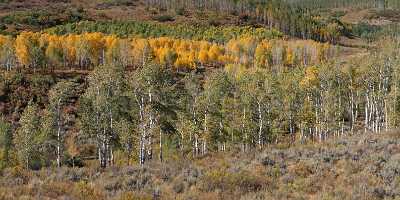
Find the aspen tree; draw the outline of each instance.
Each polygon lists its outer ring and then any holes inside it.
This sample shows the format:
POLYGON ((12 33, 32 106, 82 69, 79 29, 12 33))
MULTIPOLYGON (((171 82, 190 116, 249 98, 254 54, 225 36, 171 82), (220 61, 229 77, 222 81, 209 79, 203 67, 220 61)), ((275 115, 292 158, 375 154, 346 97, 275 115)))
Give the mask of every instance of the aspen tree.
POLYGON ((56 151, 56 161, 57 167, 61 167, 61 157, 63 154, 65 133, 66 133, 65 127, 66 121, 66 117, 63 111, 64 106, 68 103, 69 98, 71 98, 73 91, 76 86, 74 83, 66 81, 61 81, 51 88, 49 92, 49 104, 47 109, 47 113, 42 121, 42 128, 45 133, 50 140, 54 140, 54 144, 56 151))
POLYGON ((113 65, 109 66, 104 65, 96 68, 89 76, 89 86, 82 98, 83 103, 82 108, 81 121, 84 131, 95 139, 97 144, 99 161, 102 168, 112 165, 114 161, 114 142, 117 137, 115 124, 119 119, 120 115, 124 110, 120 107, 119 107, 122 96, 122 91, 124 87, 122 76, 123 71, 121 67, 113 65))
POLYGON ((0 65, 4 67, 7 70, 11 70, 13 66, 15 63, 15 56, 14 41, 10 36, 6 36, 0 35, 0 65))
POLYGON ((21 65, 22 65, 26 67, 31 67, 35 70, 43 64, 44 50, 43 52, 42 46, 40 43, 40 33, 26 32, 22 32, 22 33, 18 35, 15 42, 15 46, 16 56, 21 65))
POLYGON ((20 127, 16 129, 16 134, 13 140, 17 150, 19 160, 21 165, 23 165, 28 170, 31 166, 32 160, 35 156, 36 150, 39 146, 37 138, 39 133, 39 119, 38 112, 39 110, 37 105, 31 101, 28 105, 24 110, 19 121, 20 127))

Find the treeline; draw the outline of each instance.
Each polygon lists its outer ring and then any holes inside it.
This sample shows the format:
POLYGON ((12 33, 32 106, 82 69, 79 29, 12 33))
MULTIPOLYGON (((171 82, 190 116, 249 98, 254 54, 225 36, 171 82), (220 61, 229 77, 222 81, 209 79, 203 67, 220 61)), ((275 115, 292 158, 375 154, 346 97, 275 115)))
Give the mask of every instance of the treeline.
POLYGON ((146 0, 146 3, 149 8, 154 7, 161 9, 172 10, 177 10, 181 9, 207 11, 213 11, 220 14, 230 14, 239 15, 239 17, 244 19, 249 18, 256 22, 281 31, 286 34, 304 39, 311 39, 326 42, 336 43, 339 39, 340 36, 347 35, 348 33, 346 26, 336 19, 323 18, 319 14, 315 14, 312 9, 295 6, 282 0, 262 1, 247 0, 241 1, 226 0, 218 1, 209 0, 197 1, 173 0, 164 1, 162 0, 146 0))
POLYGON ((400 9, 400 2, 396 0, 283 0, 286 2, 299 7, 303 7, 311 9, 324 8, 361 8, 366 9, 370 8, 385 9, 400 9))
POLYGON ((130 21, 114 21, 104 22, 82 21, 77 23, 71 23, 64 25, 56 26, 49 29, 45 30, 46 33, 60 35, 64 35, 73 33, 78 34, 98 32, 106 34, 112 34, 121 37, 140 37, 145 38, 168 37, 179 39, 202 40, 222 44, 228 42, 229 40, 247 36, 255 37, 261 39, 275 39, 280 38, 284 35, 275 29, 260 28, 256 28, 248 26, 217 26, 195 25, 179 25, 181 24, 173 25, 148 22, 130 21))
MULTIPOLYGON (((46 104, 38 104, 40 95, 30 101, 19 118, 19 122, 12 125, 4 119, 0 123, 2 158, 3 163, 23 165, 28 168, 37 168, 41 166, 69 164, 73 166, 79 157, 90 156, 98 159, 100 167, 112 166, 116 161, 130 165, 134 162, 143 164, 156 157, 161 160, 179 155, 194 157, 205 155, 210 151, 224 151, 238 149, 246 151, 281 141, 292 142, 320 141, 348 134, 367 131, 378 132, 398 127, 399 115, 400 60, 397 54, 400 47, 398 40, 389 40, 382 43, 382 48, 350 65, 324 64, 306 67, 296 67, 283 71, 260 68, 246 68, 238 64, 229 65, 224 69, 218 69, 204 74, 194 71, 187 73, 178 73, 170 67, 158 64, 149 58, 144 60, 140 68, 127 73, 122 65, 102 65, 95 68, 85 80, 84 87, 78 87, 81 83, 71 80, 64 80, 52 85, 48 92, 46 104), (77 104, 76 112, 70 108, 77 104)), ((10 104, 9 99, 22 97, 19 89, 12 90, 12 83, 23 81, 22 75, 14 72, 8 72, 2 78, 3 86, 1 98, 10 104)))
POLYGON ((165 37, 144 39, 140 38, 120 38, 114 35, 106 35, 99 33, 70 34, 61 36, 28 32, 23 32, 15 38, 8 36, 0 36, 0 66, 8 70, 19 66, 34 70, 48 70, 73 68, 82 69, 91 69, 97 65, 109 63, 117 63, 124 66, 141 66, 145 58, 150 57, 162 64, 178 70, 193 69, 210 66, 217 67, 229 64, 240 64, 248 67, 257 66, 263 68, 270 68, 274 66, 283 66, 292 67, 296 65, 310 65, 325 62, 336 56, 337 47, 326 44, 308 41, 263 40, 256 37, 246 36, 236 39, 232 39, 225 45, 203 41, 176 39, 165 37))
MULTIPOLYGON (((155 5, 163 9, 173 9, 177 6, 183 8, 187 8, 192 10, 197 9, 212 10, 230 12, 230 13, 237 12, 245 11, 249 9, 253 9, 259 6, 266 5, 272 2, 269 0, 222 0, 218 1, 208 0, 202 0, 198 1, 194 0, 190 0, 186 1, 182 0, 170 0, 166 1, 158 0, 146 0, 147 6, 155 5)), ((400 5, 399 1, 395 0, 283 0, 279 2, 285 3, 287 6, 291 6, 305 9, 334 8, 376 8, 383 9, 387 8, 392 9, 399 9, 400 5)), ((280 3, 276 0, 272 0, 273 3, 280 3)))
POLYGON ((372 25, 365 23, 358 23, 360 24, 353 25, 352 28, 352 34, 361 38, 369 42, 378 41, 380 38, 388 36, 391 37, 398 37, 400 34, 400 26, 396 24, 392 24, 380 26, 372 25))

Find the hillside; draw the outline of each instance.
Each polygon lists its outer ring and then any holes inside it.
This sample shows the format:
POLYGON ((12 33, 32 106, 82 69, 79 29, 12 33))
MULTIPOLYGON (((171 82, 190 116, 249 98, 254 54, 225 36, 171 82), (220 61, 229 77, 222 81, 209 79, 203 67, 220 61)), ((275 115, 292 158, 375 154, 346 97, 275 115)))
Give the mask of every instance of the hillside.
POLYGON ((396 0, 0 0, 0 199, 116 199, 121 200, 144 199, 334 199, 399 200, 400 196, 400 1, 396 0))
POLYGON ((152 162, 143 167, 114 167, 104 170, 97 168, 77 168, 43 169, 39 171, 26 171, 19 168, 10 169, 3 172, 0 181, 0 199, 146 199, 394 199, 400 195, 400 134, 396 131, 391 133, 367 134, 362 133, 352 136, 342 137, 319 144, 300 144, 292 146, 280 145, 271 145, 261 152, 256 151, 245 153, 235 151, 224 153, 211 154, 195 160, 189 159, 179 156, 165 163, 152 162))

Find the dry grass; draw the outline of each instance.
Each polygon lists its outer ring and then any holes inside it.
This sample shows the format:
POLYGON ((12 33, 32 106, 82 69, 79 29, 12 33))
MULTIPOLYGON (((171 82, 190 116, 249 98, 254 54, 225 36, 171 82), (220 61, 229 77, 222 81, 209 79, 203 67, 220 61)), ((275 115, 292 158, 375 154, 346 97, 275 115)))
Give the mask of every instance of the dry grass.
POLYGON ((336 139, 322 144, 297 144, 293 146, 278 149, 274 146, 270 146, 262 152, 250 152, 246 154, 236 152, 218 153, 194 160, 183 159, 162 163, 156 161, 150 162, 143 168, 138 166, 126 167, 113 167, 103 170, 93 167, 80 168, 44 169, 40 171, 26 171, 20 168, 6 169, 0 178, 0 199, 13 199, 17 198, 30 199, 93 199, 183 199, 395 199, 400 197, 400 135, 398 131, 382 134, 365 134, 336 139))

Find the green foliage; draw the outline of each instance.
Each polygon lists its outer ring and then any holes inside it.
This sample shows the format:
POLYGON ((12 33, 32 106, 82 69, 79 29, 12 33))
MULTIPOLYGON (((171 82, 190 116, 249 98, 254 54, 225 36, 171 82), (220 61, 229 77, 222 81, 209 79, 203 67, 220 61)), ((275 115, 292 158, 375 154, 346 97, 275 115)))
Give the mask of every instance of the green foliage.
POLYGON ((130 0, 103 0, 101 4, 107 6, 129 6, 133 5, 133 2, 130 0))
POLYGON ((352 8, 371 8, 388 9, 386 8, 395 9, 399 9, 400 7, 400 3, 396 0, 283 0, 286 2, 291 4, 295 6, 312 9, 329 8, 345 8, 343 7, 352 8))
POLYGON ((260 28, 255 28, 247 26, 243 27, 239 26, 220 26, 216 27, 212 26, 188 25, 178 25, 158 24, 149 22, 129 21, 122 22, 118 21, 106 22, 100 22, 82 21, 78 23, 72 23, 52 28, 46 30, 47 33, 63 35, 70 33, 99 32, 110 34, 115 34, 122 37, 126 37, 132 35, 146 38, 159 37, 169 37, 183 39, 204 40, 212 42, 224 43, 232 39, 247 36, 252 36, 261 39, 270 39, 282 37, 282 34, 274 29, 260 28))
POLYGON ((12 25, 25 26, 26 29, 34 30, 38 29, 47 28, 58 25, 68 23, 77 22, 84 19, 87 19, 86 14, 82 9, 62 9, 58 10, 56 9, 54 10, 41 10, 19 11, 13 12, 10 14, 0 17, 0 23, 6 25, 12 25))
POLYGON ((10 166, 10 161, 11 163, 10 157, 12 145, 12 141, 13 137, 11 124, 8 122, 6 120, 3 116, 0 116, 0 170, 8 166, 10 166))
POLYGON ((38 162, 38 148, 40 147, 39 128, 39 123, 38 106, 32 102, 30 102, 22 114, 19 122, 20 126, 17 130, 14 139, 14 143, 17 150, 20 163, 23 166, 27 169, 33 168, 37 169, 38 162))
POLYGON ((174 21, 174 17, 170 15, 161 15, 157 16, 154 16, 153 19, 159 22, 165 22, 174 21))
MULTIPOLYGON (((328 41, 334 43, 339 39, 339 36, 345 35, 347 31, 345 26, 334 19, 326 18, 320 16, 319 13, 314 13, 313 10, 306 7, 297 6, 291 2, 278 0, 266 1, 262 1, 246 0, 242 1, 224 0, 217 2, 207 0, 202 4, 195 4, 191 3, 185 4, 187 7, 186 9, 190 8, 198 10, 203 10, 206 6, 208 10, 215 11, 218 15, 228 13, 238 15, 240 21, 247 22, 252 20, 257 23, 263 24, 271 28, 274 28, 288 35, 305 39, 312 39, 320 41, 328 41)), ((162 8, 177 9, 176 5, 181 5, 175 0, 169 0, 157 3, 152 1, 147 2, 158 8, 162 8)))
POLYGON ((386 36, 393 37, 399 36, 400 30, 400 26, 396 24, 384 25, 380 26, 372 25, 365 23, 362 23, 354 25, 352 27, 351 33, 367 41, 371 42, 379 40, 381 38, 386 36))

